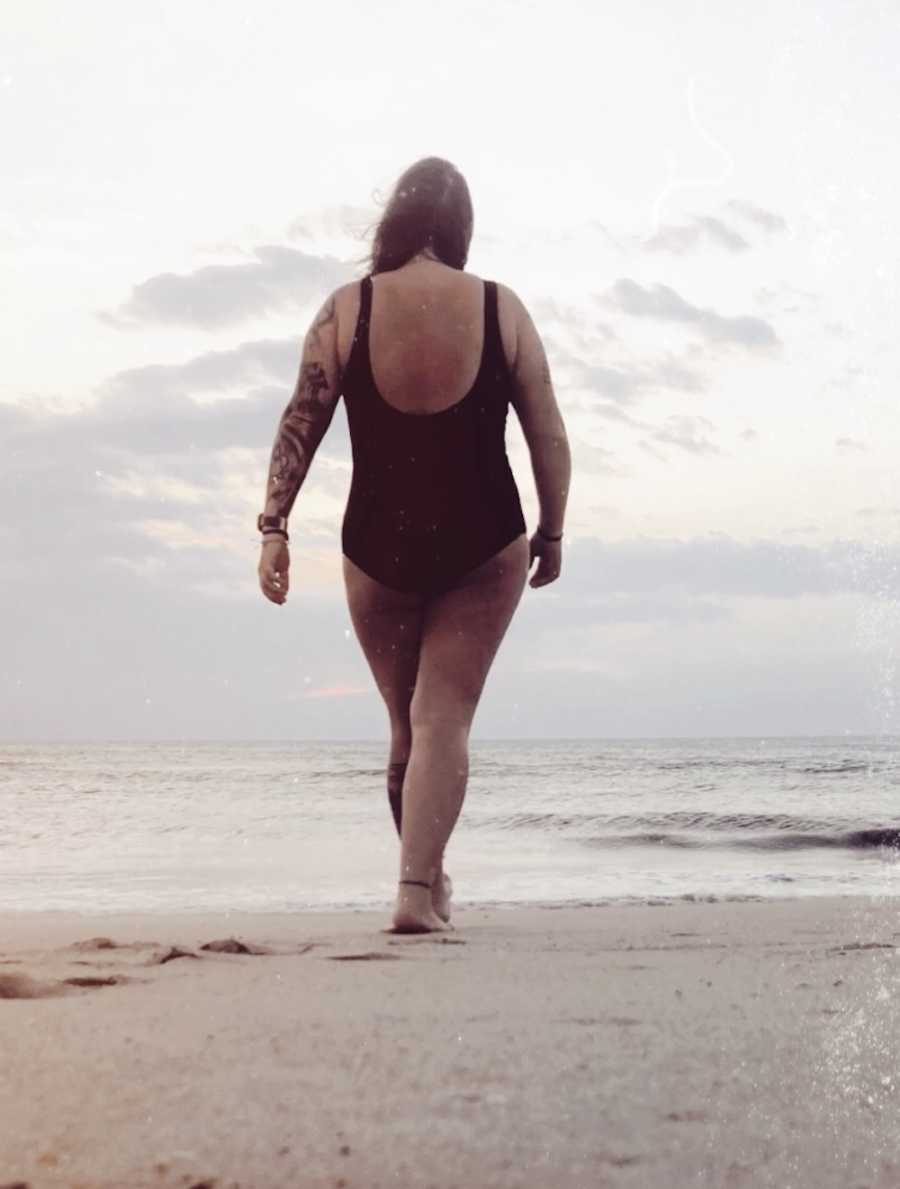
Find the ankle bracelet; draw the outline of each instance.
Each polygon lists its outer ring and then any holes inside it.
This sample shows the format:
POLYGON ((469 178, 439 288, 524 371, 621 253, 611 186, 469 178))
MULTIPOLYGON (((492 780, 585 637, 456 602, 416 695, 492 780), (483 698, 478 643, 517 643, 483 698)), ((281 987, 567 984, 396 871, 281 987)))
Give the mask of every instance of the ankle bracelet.
POLYGON ((426 888, 431 889, 432 885, 423 881, 411 879, 401 879, 398 883, 403 884, 414 885, 426 888))

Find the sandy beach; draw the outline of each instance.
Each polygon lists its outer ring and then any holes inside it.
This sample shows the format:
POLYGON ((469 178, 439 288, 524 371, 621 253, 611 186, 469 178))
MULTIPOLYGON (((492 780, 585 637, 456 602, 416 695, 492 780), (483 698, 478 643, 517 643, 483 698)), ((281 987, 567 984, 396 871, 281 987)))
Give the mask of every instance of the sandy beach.
POLYGON ((790 900, 457 910, 453 933, 408 938, 384 934, 385 913, 142 915, 22 913, 0 915, 0 1185, 246 1189, 289 1186, 335 1189, 506 1187, 778 1186, 782 1189, 900 1187, 900 900, 838 897, 790 900))

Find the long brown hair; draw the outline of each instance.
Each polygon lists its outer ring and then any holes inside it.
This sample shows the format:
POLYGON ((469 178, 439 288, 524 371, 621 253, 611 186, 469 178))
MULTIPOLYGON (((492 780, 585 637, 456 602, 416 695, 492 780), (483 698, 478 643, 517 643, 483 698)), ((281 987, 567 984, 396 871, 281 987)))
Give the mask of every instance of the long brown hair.
POLYGON ((429 247, 443 263, 461 270, 465 267, 474 223, 470 193, 464 177, 452 163, 439 157, 425 157, 408 167, 397 181, 374 232, 371 251, 360 263, 365 264, 370 275, 399 268, 424 248, 429 247))

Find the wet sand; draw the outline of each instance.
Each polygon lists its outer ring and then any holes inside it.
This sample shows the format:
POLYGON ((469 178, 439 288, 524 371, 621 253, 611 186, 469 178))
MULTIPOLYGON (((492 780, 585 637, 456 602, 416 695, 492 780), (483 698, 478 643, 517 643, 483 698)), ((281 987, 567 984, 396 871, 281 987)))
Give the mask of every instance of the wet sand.
POLYGON ((898 1189, 900 1173, 900 898, 835 897, 774 901, 457 910, 454 932, 413 938, 385 934, 386 913, 162 915, 0 913, 0 1186, 143 1187, 433 1189, 567 1189, 777 1186, 781 1189, 898 1189))

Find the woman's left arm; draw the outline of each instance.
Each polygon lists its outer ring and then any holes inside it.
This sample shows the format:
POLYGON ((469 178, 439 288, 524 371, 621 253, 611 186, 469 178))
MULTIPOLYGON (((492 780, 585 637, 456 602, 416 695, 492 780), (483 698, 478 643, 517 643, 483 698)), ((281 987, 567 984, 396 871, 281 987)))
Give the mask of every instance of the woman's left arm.
POLYGON ((330 424, 340 396, 341 379, 337 351, 336 295, 332 293, 322 306, 305 337, 297 381, 292 395, 281 417, 271 455, 263 514, 287 518, 317 449, 330 424))

